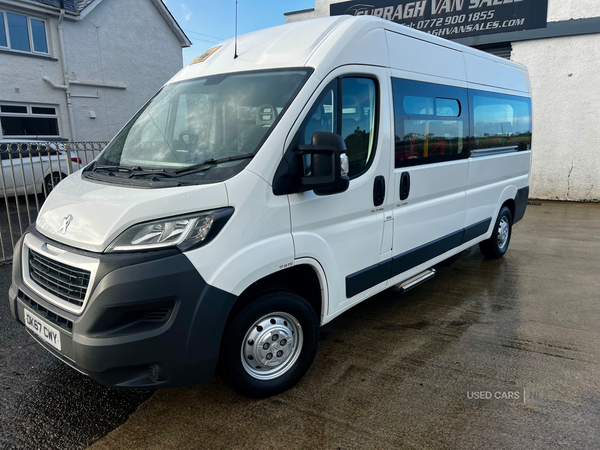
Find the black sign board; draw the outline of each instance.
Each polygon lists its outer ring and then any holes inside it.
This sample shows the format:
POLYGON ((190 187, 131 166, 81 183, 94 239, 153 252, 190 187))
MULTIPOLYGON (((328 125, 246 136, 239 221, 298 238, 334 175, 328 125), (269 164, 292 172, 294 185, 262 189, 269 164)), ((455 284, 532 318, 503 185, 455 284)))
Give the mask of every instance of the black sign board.
POLYGON ((379 17, 444 38, 453 39, 488 34, 502 33, 528 29, 543 28, 547 26, 547 20, 548 0, 362 0, 330 4, 330 15, 371 15, 379 17))

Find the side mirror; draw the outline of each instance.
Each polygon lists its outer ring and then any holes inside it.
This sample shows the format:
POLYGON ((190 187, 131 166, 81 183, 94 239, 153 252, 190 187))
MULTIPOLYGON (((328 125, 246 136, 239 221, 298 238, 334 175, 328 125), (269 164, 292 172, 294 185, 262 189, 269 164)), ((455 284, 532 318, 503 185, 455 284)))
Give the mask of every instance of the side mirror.
POLYGON ((349 188, 348 172, 349 166, 345 143, 340 135, 329 132, 315 132, 312 137, 312 144, 299 146, 294 152, 302 158, 302 172, 300 179, 301 188, 314 191, 318 195, 329 195, 344 192, 349 188))

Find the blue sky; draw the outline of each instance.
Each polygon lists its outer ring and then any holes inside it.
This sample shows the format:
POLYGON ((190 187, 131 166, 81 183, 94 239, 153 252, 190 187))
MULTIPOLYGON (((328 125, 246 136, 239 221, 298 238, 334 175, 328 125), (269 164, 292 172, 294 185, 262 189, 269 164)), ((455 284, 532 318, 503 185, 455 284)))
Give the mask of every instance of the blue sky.
MULTIPOLYGON (((183 64, 187 64, 196 57, 222 40, 233 36, 235 29, 235 0, 163 0, 169 9, 193 43, 192 47, 183 50, 183 64)), ((238 0, 238 33, 242 34, 261 29, 283 24, 285 23, 284 12, 313 8, 316 0, 238 0)))

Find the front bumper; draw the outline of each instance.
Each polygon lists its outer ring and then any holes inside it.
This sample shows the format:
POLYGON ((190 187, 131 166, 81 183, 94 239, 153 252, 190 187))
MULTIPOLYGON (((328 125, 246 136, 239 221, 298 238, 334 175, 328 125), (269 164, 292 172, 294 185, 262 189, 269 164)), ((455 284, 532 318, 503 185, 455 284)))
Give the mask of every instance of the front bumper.
POLYGON ((25 308, 60 331, 62 347, 60 352, 33 336, 44 347, 64 362, 104 384, 114 386, 146 388, 185 386, 207 381, 213 376, 216 367, 223 330, 236 297, 206 283, 185 255, 176 250, 130 254, 108 255, 80 251, 52 241, 33 230, 35 236, 60 249, 100 259, 96 276, 88 288, 93 290, 81 315, 75 315, 50 303, 23 283, 22 262, 23 237, 16 245, 13 263, 13 279, 9 294, 11 313, 23 325, 25 308))

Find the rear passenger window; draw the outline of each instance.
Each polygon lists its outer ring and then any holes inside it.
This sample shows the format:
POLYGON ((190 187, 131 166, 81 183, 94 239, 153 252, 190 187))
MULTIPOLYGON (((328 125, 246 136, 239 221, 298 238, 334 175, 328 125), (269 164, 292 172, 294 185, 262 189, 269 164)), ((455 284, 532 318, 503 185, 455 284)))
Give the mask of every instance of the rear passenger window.
POLYGON ((419 97, 408 95, 403 98, 404 111, 410 115, 432 115, 434 108, 434 99, 426 97, 419 97))
POLYGON ((515 147, 520 151, 530 149, 532 135, 531 102, 528 98, 478 91, 470 91, 472 114, 472 150, 511 147, 515 147))
POLYGON ((468 128, 467 115, 464 108, 467 104, 467 91, 464 89, 408 80, 392 78, 394 101, 395 125, 395 166, 400 167, 439 162, 468 157, 465 142, 468 128))
POLYGON ((300 145, 307 145, 311 143, 313 134, 318 131, 324 131, 337 133, 343 137, 347 148, 347 154, 349 161, 349 178, 356 177, 365 171, 373 157, 375 151, 376 135, 377 89, 376 81, 372 78, 354 77, 344 77, 335 80, 325 89, 300 127, 299 136, 300 145))
POLYGON ((460 117, 460 104, 458 100, 452 99, 436 98, 436 115, 440 117, 460 117))

